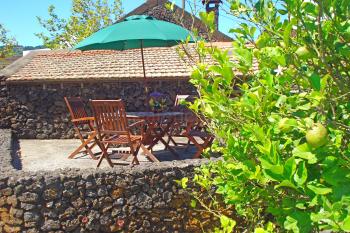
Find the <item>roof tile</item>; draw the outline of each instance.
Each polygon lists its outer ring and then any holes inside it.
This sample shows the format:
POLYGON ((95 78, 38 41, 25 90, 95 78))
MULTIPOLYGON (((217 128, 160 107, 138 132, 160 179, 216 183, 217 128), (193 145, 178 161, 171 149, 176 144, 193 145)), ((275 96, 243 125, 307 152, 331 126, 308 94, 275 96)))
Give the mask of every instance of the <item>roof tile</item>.
MULTIPOLYGON (((140 49, 135 49, 131 50, 120 51, 110 50, 74 51, 63 50, 51 51, 44 51, 36 53, 29 59, 27 59, 26 63, 15 72, 7 78, 7 82, 23 82, 28 81, 35 82, 58 81, 97 81, 101 80, 120 81, 129 81, 143 78, 143 73, 141 55, 140 49)), ((188 79, 192 70, 189 59, 185 60, 181 58, 176 47, 168 47, 144 48, 144 54, 146 77, 162 80, 163 79, 188 79)), ((216 43, 217 46, 223 48, 229 48, 231 43, 216 43)))

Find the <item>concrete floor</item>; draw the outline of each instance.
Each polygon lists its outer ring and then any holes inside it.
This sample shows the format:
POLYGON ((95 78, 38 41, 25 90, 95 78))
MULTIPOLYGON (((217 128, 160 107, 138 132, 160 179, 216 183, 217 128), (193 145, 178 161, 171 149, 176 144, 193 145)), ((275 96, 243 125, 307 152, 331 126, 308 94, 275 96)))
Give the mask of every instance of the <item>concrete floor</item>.
MULTIPOLYGON (((74 149, 80 145, 78 140, 72 139, 64 140, 61 139, 57 140, 19 140, 19 147, 20 167, 25 171, 38 171, 42 170, 47 171, 64 168, 96 168, 98 160, 94 160, 89 156, 82 153, 76 155, 74 159, 68 159, 68 157, 74 149)), ((159 144, 154 147, 153 154, 161 161, 167 161, 176 160, 175 156, 167 150, 164 150, 164 144, 159 144)), ((180 156, 180 159, 188 159, 192 157, 196 151, 195 146, 190 146, 187 151, 183 146, 181 147, 176 147, 175 149, 180 156)), ((141 149, 138 156, 138 158, 141 164, 150 163, 150 161, 143 155, 141 149)), ((113 150, 109 150, 113 162, 120 162, 115 154, 113 156, 113 150)), ((109 167, 108 163, 104 160, 100 167, 109 167)), ((97 145, 93 150, 93 152, 98 154, 100 151, 97 145)), ((179 138, 175 141, 183 141, 184 139, 179 138)), ((126 161, 131 161, 131 156, 130 158, 126 161)), ((125 163, 129 165, 129 162, 125 163)))

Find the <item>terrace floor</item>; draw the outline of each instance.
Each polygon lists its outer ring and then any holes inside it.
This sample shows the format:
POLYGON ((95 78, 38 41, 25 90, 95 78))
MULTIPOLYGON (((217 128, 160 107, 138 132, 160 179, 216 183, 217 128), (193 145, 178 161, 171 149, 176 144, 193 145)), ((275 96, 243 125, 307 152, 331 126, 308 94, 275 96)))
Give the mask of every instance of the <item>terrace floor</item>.
MULTIPOLYGON (((82 153, 77 155, 74 159, 68 159, 68 157, 72 151, 80 145, 78 140, 73 139, 43 140, 32 140, 24 139, 19 141, 19 150, 20 164, 17 165, 24 171, 47 171, 64 168, 78 168, 82 169, 91 168, 96 168, 98 161, 90 158, 91 157, 82 153)), ((176 157, 167 150, 164 150, 164 145, 159 144, 154 147, 153 154, 161 161, 167 161, 176 160, 176 157)), ((196 150, 195 146, 191 146, 186 150, 184 146, 174 147, 180 156, 180 159, 190 159, 195 154, 196 150)), ((142 153, 141 149, 138 156, 141 165, 150 162, 142 153)), ((108 163, 104 160, 99 168, 109 167, 108 163)), ((111 154, 112 162, 116 162, 121 160, 117 160, 116 156, 111 154)), ((100 152, 97 146, 93 150, 94 154, 100 152)), ((177 141, 182 142, 180 141, 186 142, 185 138, 182 139, 178 138, 177 141)), ((113 154, 113 149, 109 151, 113 154)), ((131 161, 131 155, 128 160, 131 161)))

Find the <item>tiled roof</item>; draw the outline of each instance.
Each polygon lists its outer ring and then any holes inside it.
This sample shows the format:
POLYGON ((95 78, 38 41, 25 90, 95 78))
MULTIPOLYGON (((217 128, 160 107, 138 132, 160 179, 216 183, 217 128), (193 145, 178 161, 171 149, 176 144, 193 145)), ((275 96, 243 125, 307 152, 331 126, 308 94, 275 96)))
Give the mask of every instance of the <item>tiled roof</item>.
MULTIPOLYGON (((0 72, 0 76, 5 76, 7 82, 11 83, 30 82, 30 83, 37 82, 80 82, 103 81, 130 81, 143 79, 143 74, 141 52, 138 48, 133 50, 118 51, 112 50, 76 51, 61 50, 55 51, 46 51, 34 52, 18 60, 14 63, 0 72)), ((147 79, 151 80, 188 79, 192 69, 190 64, 194 64, 180 56, 176 46, 175 47, 149 48, 144 49, 144 56, 146 75, 147 79)), ((228 49, 232 43, 223 42, 213 43, 220 48, 228 49)))
MULTIPOLYGON (((73 81, 96 80, 102 80, 106 81, 111 80, 126 80, 143 79, 143 74, 141 53, 139 49, 133 50, 117 51, 112 50, 78 51, 58 51, 40 52, 33 55, 31 60, 16 72, 8 77, 7 82, 26 81, 53 81, 58 80, 73 81)), ((147 78, 167 79, 172 78, 185 78, 189 77, 190 68, 186 63, 182 61, 174 47, 168 48, 148 48, 144 49, 144 57, 146 74, 147 78)))

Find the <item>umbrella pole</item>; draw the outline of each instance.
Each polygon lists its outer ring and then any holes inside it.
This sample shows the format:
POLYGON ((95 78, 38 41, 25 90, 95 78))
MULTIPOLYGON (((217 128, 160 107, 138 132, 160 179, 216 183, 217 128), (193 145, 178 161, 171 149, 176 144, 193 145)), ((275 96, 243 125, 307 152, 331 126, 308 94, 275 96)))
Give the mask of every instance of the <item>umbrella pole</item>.
POLYGON ((143 40, 141 40, 141 47, 140 45, 141 49, 141 53, 142 61, 143 70, 144 80, 145 88, 145 92, 148 93, 148 89, 146 77, 145 65, 144 58, 143 44, 143 40))

